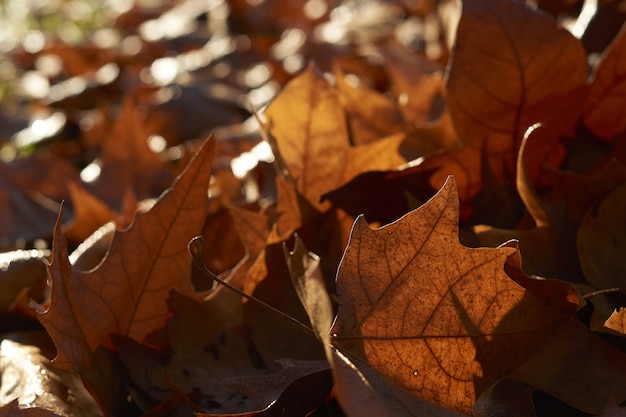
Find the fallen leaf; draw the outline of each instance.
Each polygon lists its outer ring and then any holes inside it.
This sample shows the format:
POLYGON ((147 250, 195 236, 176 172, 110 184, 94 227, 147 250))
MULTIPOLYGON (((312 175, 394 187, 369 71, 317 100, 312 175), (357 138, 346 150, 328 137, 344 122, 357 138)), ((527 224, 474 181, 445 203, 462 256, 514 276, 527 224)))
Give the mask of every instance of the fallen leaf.
POLYGON ((385 377, 418 396, 453 410, 469 413, 480 393, 496 381, 515 369, 540 348, 549 335, 556 332, 565 317, 552 310, 509 278, 503 269, 507 259, 516 252, 511 248, 465 248, 458 241, 458 200, 454 181, 451 177, 444 186, 429 202, 395 222, 376 230, 371 230, 362 217, 356 221, 349 244, 339 268, 337 279, 339 308, 332 332, 337 346, 364 360, 385 377))
POLYGON ((626 287, 626 270, 622 257, 626 247, 626 242, 623 238, 626 232, 626 220, 623 215, 626 205, 626 184, 622 184, 606 196, 600 204, 590 209, 582 219, 578 228, 577 239, 578 254, 581 268, 588 282, 598 288, 621 288, 626 287))
POLYGON ((626 309, 622 308, 618 310, 616 309, 604 323, 604 327, 613 331, 622 336, 626 336, 626 309))
MULTIPOLYGON (((582 110, 582 100, 585 96, 587 73, 586 55, 581 43, 551 18, 532 9, 523 3, 503 0, 465 0, 463 4, 463 11, 457 31, 456 42, 447 77, 447 101, 454 125, 465 147, 484 149, 497 180, 514 178, 516 154, 527 127, 539 122, 560 127, 563 133, 573 126, 582 110)), ((480 168, 475 164, 466 166, 469 171, 480 168)))
POLYGON ((614 402, 621 403, 626 399, 626 359, 623 352, 576 321, 563 322, 559 332, 549 335, 549 341, 521 366, 508 376, 513 379, 529 384, 562 401, 580 411, 591 414, 600 414, 614 402), (585 358, 585 362, 581 365, 580 358, 585 358))
POLYGON ((624 95, 626 91, 626 83, 624 79, 626 72, 626 28, 623 27, 603 55, 599 64, 595 69, 588 100, 583 118, 585 125, 594 135, 606 141, 610 141, 618 134, 626 130, 626 123, 622 109, 626 106, 624 95))
POLYGON ((361 146, 351 146, 342 107, 336 92, 314 68, 310 68, 291 81, 265 111, 265 115, 268 119, 266 126, 269 136, 274 140, 281 159, 285 165, 279 168, 287 171, 294 181, 299 192, 320 212, 329 209, 329 203, 320 203, 320 197, 325 193, 339 187, 358 174, 368 171, 394 168, 406 162, 397 150, 405 137, 401 134, 393 135, 361 146))
POLYGON ((360 85, 358 77, 352 74, 349 79, 337 64, 333 66, 337 88, 340 101, 346 112, 350 129, 351 142, 356 145, 370 143, 403 130, 403 123, 401 115, 393 101, 387 97, 365 86, 360 85))
POLYGON ((117 215, 110 207, 76 183, 68 182, 68 188, 73 205, 74 219, 64 226, 64 235, 70 240, 78 242, 82 242, 100 227, 105 224, 116 219, 117 215))
POLYGON ((380 51, 384 58, 384 67, 390 78, 391 89, 402 113, 404 120, 409 123, 421 126, 440 118, 446 106, 444 98, 444 82, 443 78, 444 68, 441 64, 431 62, 420 55, 411 53, 393 45, 380 51))
POLYGON ((139 199, 151 198, 159 195, 172 182, 172 176, 157 153, 152 151, 149 146, 149 140, 151 135, 158 133, 156 125, 159 121, 153 118, 151 125, 145 122, 147 110, 139 105, 134 98, 128 97, 124 100, 117 116, 102 142, 102 149, 101 154, 102 164, 100 176, 94 183, 94 187, 98 196, 114 207, 115 207, 129 187, 139 199))
POLYGON ((49 339, 45 333, 23 333, 4 336, 0 344, 0 404, 7 404, 15 400, 21 408, 38 408, 44 415, 43 410, 48 411, 50 415, 70 416, 77 414, 96 417, 101 415, 100 411, 92 397, 88 394, 77 375, 57 369, 50 364, 50 360, 43 354, 48 346, 38 347, 49 343, 49 339))
POLYGON ((57 221, 50 272, 52 279, 52 293, 49 309, 38 317, 52 337, 58 349, 54 364, 60 368, 72 370, 79 366, 88 367, 94 351, 102 344, 110 347, 109 334, 117 334, 127 336, 141 341, 154 330, 164 325, 168 313, 165 301, 170 290, 176 289, 185 294, 193 294, 190 278, 190 258, 186 250, 188 241, 199 233, 206 214, 208 186, 211 174, 211 164, 216 140, 212 139, 207 141, 187 168, 150 211, 138 214, 133 224, 125 231, 116 231, 107 256, 97 269, 86 272, 77 270, 71 266, 67 258, 67 246, 57 221))
POLYGON ((343 411, 349 416, 356 416, 370 414, 383 417, 387 414, 367 381, 356 367, 351 363, 349 359, 332 347, 329 332, 332 325, 333 313, 331 301, 324 282, 319 266, 319 256, 307 251, 301 239, 296 235, 294 249, 289 252, 284 244, 285 256, 293 284, 310 320, 314 333, 323 345, 327 360, 330 364, 334 383, 334 392, 343 411))
POLYGON ((10 311, 15 305, 20 295, 25 292, 28 293, 28 297, 39 302, 43 302, 46 298, 45 293, 47 276, 46 271, 47 260, 50 254, 49 250, 33 250, 28 251, 24 250, 20 250, 0 253, 0 313, 10 311))
MULTIPOLYGON (((263 410, 231 414, 225 414, 221 412, 217 414, 197 413, 195 415, 201 417, 217 416, 222 417, 277 417, 287 415, 299 416, 302 415, 308 415, 316 409, 325 408, 326 404, 332 386, 332 382, 329 371, 325 370, 309 374, 299 378, 289 383, 275 400, 272 398, 271 404, 263 410)), ((269 381, 264 377, 257 377, 256 379, 250 378, 244 383, 249 384, 256 383, 258 387, 273 381, 269 381)), ((235 385, 236 381, 230 380, 229 385, 235 385)))

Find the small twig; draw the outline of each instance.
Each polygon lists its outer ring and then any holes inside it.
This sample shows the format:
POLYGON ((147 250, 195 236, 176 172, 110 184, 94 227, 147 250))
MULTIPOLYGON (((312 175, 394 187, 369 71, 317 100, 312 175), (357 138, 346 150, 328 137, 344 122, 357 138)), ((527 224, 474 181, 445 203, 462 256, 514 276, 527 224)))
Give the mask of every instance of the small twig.
POLYGON ((204 238, 201 236, 197 236, 191 240, 188 246, 188 249, 197 267, 204 273, 216 282, 243 297, 249 300, 257 303, 267 310, 277 314, 308 334, 316 338, 318 338, 313 329, 289 315, 285 313, 265 302, 253 296, 246 293, 240 289, 221 279, 214 273, 208 269, 204 263, 204 238))
POLYGON ((626 293, 626 288, 621 288, 617 287, 615 288, 611 288, 598 290, 584 295, 581 298, 586 299, 605 294, 614 293, 620 293, 618 292, 626 293))

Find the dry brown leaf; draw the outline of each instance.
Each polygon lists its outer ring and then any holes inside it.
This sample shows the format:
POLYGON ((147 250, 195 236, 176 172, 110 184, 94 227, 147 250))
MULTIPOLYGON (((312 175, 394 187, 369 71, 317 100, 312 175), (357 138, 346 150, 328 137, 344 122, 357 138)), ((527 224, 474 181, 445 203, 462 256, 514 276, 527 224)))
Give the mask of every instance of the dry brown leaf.
MULTIPOLYGON (((585 52, 580 42, 548 16, 538 13, 522 2, 499 0, 465 0, 463 4, 463 13, 457 30, 456 43, 447 80, 447 101, 455 127, 465 146, 477 149, 484 148, 493 171, 499 181, 514 177, 516 153, 527 127, 538 122, 560 126, 562 133, 573 126, 581 112, 582 102, 586 92, 587 65, 585 52)), ((467 166, 468 171, 477 169, 476 164, 467 166)))
POLYGON ((340 101, 344 108, 348 118, 352 143, 358 145, 373 142, 389 135, 400 132, 404 129, 402 117, 393 101, 387 97, 359 83, 359 79, 354 75, 349 79, 337 63, 333 68, 340 101))
POLYGON ((98 268, 87 272, 75 270, 67 260, 67 244, 57 221, 50 272, 52 279, 52 295, 49 309, 38 317, 53 339, 58 349, 55 366, 71 370, 79 366, 89 366, 94 351, 102 344, 109 345, 109 334, 117 334, 127 336, 140 341, 154 330, 164 325, 168 313, 165 299, 173 288, 187 295, 194 292, 190 278, 190 258, 187 252, 187 243, 200 232, 206 214, 208 186, 211 174, 211 163, 216 141, 212 138, 207 141, 187 168, 149 212, 137 214, 134 224, 124 231, 116 231, 107 255, 98 268))
POLYGON ((22 295, 41 302, 45 301, 47 275, 46 270, 47 260, 50 254, 48 250, 33 250, 29 251, 23 250, 4 252, 1 254, 0 267, 0 314, 11 310, 16 304, 22 295))
POLYGON ((332 325, 333 315, 331 300, 326 288, 319 266, 319 256, 307 251, 301 239, 296 235, 294 250, 289 251, 283 246, 287 263, 294 287, 307 313, 314 332, 323 345, 326 357, 331 367, 334 383, 334 392, 344 412, 349 416, 373 415, 382 417, 388 415, 373 391, 369 383, 347 357, 332 347, 329 332, 332 325))
POLYGON ((614 310, 610 316, 605 322, 603 326, 622 336, 626 336, 626 309, 622 307, 622 308, 614 310))
POLYGON ((515 369, 540 348, 550 334, 555 333, 565 317, 549 308, 509 278, 503 269, 507 259, 516 252, 513 248, 465 248, 458 241, 458 198, 452 177, 434 198, 396 222, 373 231, 361 217, 357 220, 337 277, 339 308, 333 330, 335 344, 364 360, 385 377, 421 397, 451 409, 469 413, 481 392, 502 377, 515 369))
POLYGON ((234 221, 236 232, 247 251, 242 261, 229 273, 227 280, 236 287, 240 287, 248 294, 252 294, 257 285, 265 278, 267 271, 265 267, 264 252, 268 237, 270 233, 269 226, 269 216, 261 212, 253 212, 242 208, 230 207, 230 213, 234 221))
POLYGON ((86 239, 101 226, 117 218, 117 214, 107 205, 75 182, 68 182, 68 189, 73 206, 74 219, 64 226, 64 234, 67 239, 77 242, 81 242, 86 239))
POLYGON ((600 204, 590 209, 582 219, 578 228, 577 239, 578 254, 582 270, 588 282, 598 288, 626 288, 626 268, 623 257, 626 250, 626 218, 624 214, 626 210, 626 184, 622 184, 604 198, 600 204))
POLYGON ((101 153, 102 163, 101 174, 95 185, 98 195, 108 202, 114 203, 119 201, 129 187, 139 200, 158 196, 171 182, 172 176, 159 156, 149 148, 148 141, 151 135, 158 132, 157 126, 146 122, 146 109, 142 109, 130 95, 123 102, 118 115, 103 140, 101 153))
POLYGON ((443 66, 429 61, 417 54, 413 54, 392 44, 381 52, 384 58, 385 71, 389 74, 391 89, 398 103, 400 109, 406 122, 420 126, 430 123, 440 118, 445 107, 444 94, 443 66))
POLYGON ((321 196, 327 192, 339 187, 360 173, 373 170, 392 169, 406 162, 397 150, 404 139, 402 133, 360 146, 351 146, 349 139, 344 112, 336 92, 314 68, 309 68, 290 82, 274 101, 268 107, 265 113, 268 119, 266 126, 269 135, 275 143, 280 156, 277 160, 284 161, 285 166, 279 167, 287 172, 294 181, 299 192, 318 210, 324 211, 329 208, 329 203, 320 203, 321 196))
POLYGON ((621 404, 626 398, 626 359, 623 352, 576 321, 565 321, 556 333, 549 335, 549 342, 519 368, 509 375, 510 378, 529 384, 547 393, 580 411, 590 414, 599 414, 606 410, 613 404, 621 404), (584 363, 580 362, 581 358, 585 358, 584 363))
POLYGON ((626 105, 625 97, 626 93, 626 25, 616 37, 603 55, 599 65, 595 70, 588 100, 583 118, 586 127, 596 136, 606 141, 610 141, 617 135, 626 129, 626 121, 624 109, 626 105))

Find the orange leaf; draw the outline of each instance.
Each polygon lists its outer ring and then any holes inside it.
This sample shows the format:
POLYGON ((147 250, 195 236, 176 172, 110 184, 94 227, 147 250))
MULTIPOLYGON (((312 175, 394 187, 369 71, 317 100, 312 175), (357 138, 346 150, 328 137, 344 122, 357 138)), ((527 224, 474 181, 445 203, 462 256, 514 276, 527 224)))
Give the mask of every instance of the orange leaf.
POLYGON ((360 146, 351 146, 349 139, 344 112, 337 93, 314 68, 310 68, 290 82, 283 91, 268 107, 265 114, 269 120, 267 126, 269 136, 275 140, 280 157, 286 166, 280 167, 287 170, 296 183, 297 188, 314 207, 321 211, 328 209, 330 203, 320 203, 320 197, 325 193, 341 186, 360 173, 373 170, 392 169, 406 162, 397 150, 404 138, 402 134, 392 136, 360 146))
POLYGON ((465 0, 463 4, 463 12, 458 28, 455 47, 447 82, 448 104, 457 132, 467 146, 480 149, 484 146, 494 173, 500 181, 507 176, 514 177, 516 152, 527 128, 537 122, 560 125, 563 133, 572 126, 580 114, 586 88, 587 68, 585 51, 581 43, 549 16, 537 12, 521 2, 498 0, 465 0))
POLYGON ((102 201, 75 182, 68 182, 68 188, 74 207, 74 219, 66 225, 64 233, 67 238, 74 241, 80 242, 86 239, 100 227, 110 221, 115 220, 117 216, 115 212, 102 201))
POLYGON ((610 46, 595 71, 585 114, 583 119, 585 124, 594 135, 608 141, 626 129, 626 119, 624 115, 624 109, 626 105, 626 27, 623 27, 610 46))
POLYGON ((455 184, 452 177, 430 201, 396 222, 376 230, 370 229, 362 217, 357 220, 337 275, 339 309, 333 331, 336 344, 363 359, 385 377, 423 398, 448 408, 468 413, 481 392, 500 378, 515 369, 545 343, 544 339, 562 323, 564 316, 548 308, 539 300, 508 277, 504 269, 505 263, 517 250, 508 247, 471 249, 461 245, 458 240, 458 201, 455 184))
POLYGON ((598 288, 610 288, 615 287, 622 288, 626 286, 626 267, 623 256, 626 249, 626 242, 624 238, 626 231, 626 219, 623 214, 626 209, 626 184, 622 184, 606 196, 602 202, 596 206, 592 207, 582 219, 578 228, 577 239, 577 245, 580 265, 588 282, 598 288))
POLYGON ((174 289, 185 294, 193 293, 190 277, 190 262, 186 244, 201 231, 207 208, 207 191, 211 173, 211 161, 214 153, 215 141, 212 137, 199 150, 187 168, 149 212, 137 214, 133 224, 126 231, 116 231, 107 256, 97 269, 85 272, 74 269, 68 261, 66 239, 62 236, 59 221, 55 229, 52 263, 49 269, 52 279, 51 306, 38 317, 53 339, 58 349, 55 365, 65 369, 70 369, 80 366, 89 366, 93 353, 100 344, 109 345, 109 334, 119 334, 141 341, 154 330, 164 325, 168 313, 166 301, 170 291, 174 289))

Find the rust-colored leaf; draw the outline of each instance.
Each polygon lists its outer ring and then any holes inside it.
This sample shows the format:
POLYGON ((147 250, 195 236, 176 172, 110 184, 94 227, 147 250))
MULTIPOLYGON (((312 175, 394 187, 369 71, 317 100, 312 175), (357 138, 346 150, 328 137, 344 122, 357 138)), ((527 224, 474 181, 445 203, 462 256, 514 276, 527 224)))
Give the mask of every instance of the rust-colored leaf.
POLYGON ((109 334, 119 334, 141 341, 147 335, 164 324, 168 313, 165 300, 172 289, 188 294, 193 293, 190 277, 190 259, 186 249, 188 241, 200 232, 205 216, 207 204, 207 191, 211 173, 211 164, 216 140, 209 139, 183 173, 149 212, 137 214, 134 224, 124 231, 116 231, 107 256, 97 269, 86 272, 73 269, 67 258, 67 245, 57 221, 50 274, 52 278, 52 293, 50 308, 38 317, 53 338, 58 349, 55 365, 65 369, 73 369, 78 366, 89 366, 94 351, 102 344, 109 345, 109 334))
POLYGON ((463 4, 463 12, 457 31, 456 42, 447 80, 447 96, 449 109, 457 131, 466 146, 480 149, 484 147, 493 170, 499 180, 514 177, 516 152, 528 126, 540 122, 561 127, 561 133, 571 128, 580 114, 586 88, 587 68, 585 52, 580 42, 548 16, 537 12, 521 2, 501 0, 465 0, 463 4))
POLYGON ((598 288, 626 287, 626 266, 624 262, 623 255, 626 249, 626 218, 624 214, 626 207, 626 184, 622 184, 604 198, 599 205, 590 209, 581 221, 577 235, 577 245, 581 268, 587 280, 598 288))
POLYGON ((344 113, 336 91, 328 83, 314 68, 309 68, 289 83, 284 90, 268 107, 265 114, 269 120, 266 125, 270 136, 275 141, 282 160, 286 166, 280 168, 287 170, 296 183, 297 188, 315 208, 321 211, 328 210, 329 203, 320 203, 320 197, 325 193, 339 187, 360 173, 372 170, 392 169, 407 161, 397 152, 404 137, 401 133, 363 145, 353 147, 350 143, 344 113))
POLYGON ((603 56, 601 61, 594 74, 587 105, 583 120, 585 124, 593 134, 607 141, 612 140, 614 136, 626 130, 626 119, 624 110, 626 103, 626 29, 624 26, 603 56))
POLYGON ((337 345, 359 356, 384 376, 421 397, 458 411, 469 412, 480 393, 500 378, 515 369, 542 346, 549 334, 556 332, 565 317, 549 308, 509 278, 503 269, 507 259, 516 252, 513 248, 467 248, 458 243, 458 201, 454 179, 449 179, 444 187, 427 203, 396 222, 376 230, 371 230, 362 217, 357 220, 338 273, 337 284, 340 303, 333 331, 337 345))
POLYGON ((110 207, 76 183, 68 182, 68 189, 73 203, 74 219, 64 227, 64 235, 69 239, 77 242, 81 242, 87 238, 100 227, 108 222, 116 219, 117 215, 110 207))
POLYGON ((335 64, 334 72, 340 101, 345 109, 350 127, 351 138, 354 144, 363 144, 372 142, 403 130, 403 123, 401 114, 393 101, 389 98, 361 84, 357 76, 350 74, 346 75, 339 66, 335 64))
POLYGON ((626 309, 622 307, 622 308, 614 310, 613 312, 605 322, 604 327, 622 336, 626 336, 626 309))
POLYGON ((166 168, 159 156, 150 149, 148 142, 151 135, 159 133, 154 118, 146 122, 148 111, 140 106, 132 97, 127 97, 123 102, 118 115, 102 143, 102 171, 96 184, 98 195, 103 197, 106 201, 118 202, 129 187, 141 199, 152 197, 160 194, 172 180, 172 175, 166 168))

